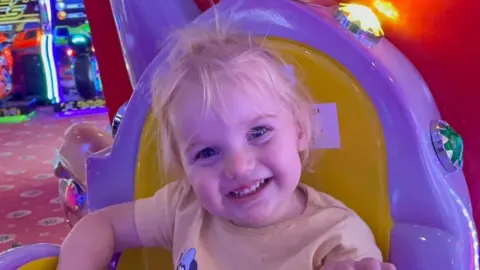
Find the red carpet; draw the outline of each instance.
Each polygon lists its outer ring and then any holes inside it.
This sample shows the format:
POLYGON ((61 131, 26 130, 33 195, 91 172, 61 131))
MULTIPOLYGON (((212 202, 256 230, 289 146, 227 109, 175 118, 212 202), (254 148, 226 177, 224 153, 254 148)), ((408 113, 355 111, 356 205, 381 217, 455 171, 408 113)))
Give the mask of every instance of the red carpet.
POLYGON ((67 233, 69 228, 64 219, 63 213, 59 204, 57 186, 57 180, 53 174, 53 162, 55 150, 61 143, 64 131, 74 122, 92 122, 103 128, 107 127, 108 119, 106 114, 59 118, 51 112, 51 107, 40 111, 36 117, 28 122, 18 124, 0 125, 0 252, 9 248, 14 244, 30 244, 42 242, 59 244, 67 233))

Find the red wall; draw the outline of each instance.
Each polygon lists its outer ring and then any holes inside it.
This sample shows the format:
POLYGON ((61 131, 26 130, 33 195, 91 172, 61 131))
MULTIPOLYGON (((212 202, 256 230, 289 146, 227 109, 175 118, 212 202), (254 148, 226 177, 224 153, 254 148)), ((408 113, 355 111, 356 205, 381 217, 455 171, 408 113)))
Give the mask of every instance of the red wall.
POLYGON ((129 99, 133 91, 131 85, 123 56, 119 38, 117 32, 112 10, 110 5, 110 1, 104 0, 84 0, 87 14, 91 27, 92 34, 100 71, 103 86, 103 90, 109 115, 110 121, 111 122, 118 109, 123 103, 129 99))
POLYGON ((478 21, 480 17, 480 1, 476 0, 400 0, 392 1, 399 11, 399 19, 394 23, 385 23, 385 30, 388 37, 416 66, 428 84, 444 119, 463 136, 465 147, 465 161, 464 170, 469 186, 477 226, 480 225, 480 84, 480 33, 478 29, 478 21))
POLYGON ((195 0, 195 2, 198 8, 202 11, 204 11, 208 9, 214 4, 218 3, 221 0, 195 0))

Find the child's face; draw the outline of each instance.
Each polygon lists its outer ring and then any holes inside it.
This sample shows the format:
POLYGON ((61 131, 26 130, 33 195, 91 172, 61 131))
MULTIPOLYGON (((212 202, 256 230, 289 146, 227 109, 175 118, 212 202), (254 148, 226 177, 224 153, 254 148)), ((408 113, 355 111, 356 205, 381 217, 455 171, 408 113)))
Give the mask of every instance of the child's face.
POLYGON ((221 118, 213 109, 207 114, 202 114, 203 103, 201 91, 181 91, 175 102, 173 113, 174 130, 178 140, 183 166, 188 180, 194 190, 199 201, 205 209, 214 215, 230 220, 240 226, 259 227, 274 223, 290 213, 292 207, 298 207, 293 201, 299 198, 294 194, 301 175, 301 162, 299 151, 303 145, 298 126, 291 112, 272 100, 255 100, 242 93, 242 88, 237 91, 230 91, 229 96, 222 99, 228 111, 221 118))

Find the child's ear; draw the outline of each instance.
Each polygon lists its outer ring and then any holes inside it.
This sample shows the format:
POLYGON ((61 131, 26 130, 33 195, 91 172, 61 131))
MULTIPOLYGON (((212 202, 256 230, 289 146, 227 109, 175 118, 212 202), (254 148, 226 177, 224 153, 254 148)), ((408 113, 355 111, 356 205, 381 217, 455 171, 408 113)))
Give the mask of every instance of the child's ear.
POLYGON ((303 127, 299 124, 298 127, 298 152, 302 152, 306 150, 309 146, 309 139, 303 127))

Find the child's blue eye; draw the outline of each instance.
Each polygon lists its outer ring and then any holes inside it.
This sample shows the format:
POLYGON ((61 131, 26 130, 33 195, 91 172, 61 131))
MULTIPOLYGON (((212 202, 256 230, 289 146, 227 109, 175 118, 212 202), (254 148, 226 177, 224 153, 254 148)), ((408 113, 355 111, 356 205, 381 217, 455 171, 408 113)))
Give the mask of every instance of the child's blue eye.
POLYGON ((264 126, 259 126, 252 128, 247 134, 247 139, 250 140, 256 139, 263 136, 267 134, 271 131, 271 128, 264 126))
POLYGON ((206 159, 211 157, 217 154, 218 153, 217 150, 214 149, 210 147, 206 148, 205 148, 198 152, 195 156, 195 160, 200 159, 206 159))

